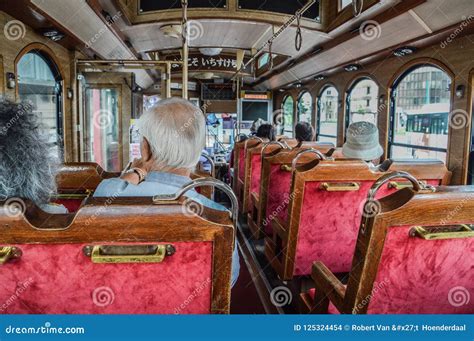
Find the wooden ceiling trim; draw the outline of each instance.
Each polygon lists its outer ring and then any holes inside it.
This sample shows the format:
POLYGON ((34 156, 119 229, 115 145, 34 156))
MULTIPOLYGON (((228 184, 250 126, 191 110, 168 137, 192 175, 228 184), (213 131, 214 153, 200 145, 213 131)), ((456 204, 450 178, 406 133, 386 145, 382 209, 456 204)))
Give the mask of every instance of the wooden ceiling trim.
MULTIPOLYGON (((427 34, 421 37, 398 44, 384 50, 369 54, 364 56, 335 66, 318 72, 318 74, 323 74, 326 76, 330 76, 343 71, 343 67, 350 64, 358 64, 365 65, 370 64, 389 58, 396 58, 393 55, 393 51, 399 48, 406 46, 414 47, 419 50, 432 46, 443 41, 450 36, 453 32, 459 28, 459 23, 458 23, 437 31, 432 34, 427 34)), ((467 35, 474 34, 474 25, 469 26, 461 33, 456 38, 460 38, 467 35)), ((313 80, 314 75, 302 78, 301 82, 306 83, 313 80)), ((294 84, 294 81, 277 87, 278 88, 284 88, 294 84)))
MULTIPOLYGON (((275 69, 269 73, 265 74, 254 82, 251 86, 256 86, 264 82, 277 75, 289 70, 289 64, 292 68, 314 57, 311 52, 320 49, 325 52, 338 46, 342 43, 349 41, 360 34, 358 29, 353 30, 342 34, 328 42, 319 46, 313 47, 310 52, 299 57, 290 59, 289 61, 280 67, 275 69)), ((418 6, 426 2, 428 0, 415 0, 408 2, 402 2, 393 7, 391 7, 386 11, 378 15, 371 19, 381 24, 401 15, 418 6)), ((348 62, 343 64, 349 64, 348 62)))
POLYGON ((31 2, 31 0, 5 0, 0 2, 0 10, 8 14, 32 28, 38 35, 42 29, 53 28, 66 35, 61 41, 54 42, 69 50, 78 50, 90 58, 94 55, 93 51, 85 46, 81 39, 80 39, 72 32, 31 2), (35 12, 43 17, 44 21, 39 19, 35 12))

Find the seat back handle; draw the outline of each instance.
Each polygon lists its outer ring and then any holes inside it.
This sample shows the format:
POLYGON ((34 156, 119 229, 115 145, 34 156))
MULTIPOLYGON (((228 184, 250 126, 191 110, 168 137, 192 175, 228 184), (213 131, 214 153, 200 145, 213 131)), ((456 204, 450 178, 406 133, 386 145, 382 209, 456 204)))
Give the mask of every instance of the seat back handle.
POLYGON ((321 160, 328 160, 328 158, 318 150, 311 148, 310 149, 306 149, 299 152, 296 155, 292 162, 292 170, 293 172, 296 168, 299 158, 306 154, 315 154, 321 160))

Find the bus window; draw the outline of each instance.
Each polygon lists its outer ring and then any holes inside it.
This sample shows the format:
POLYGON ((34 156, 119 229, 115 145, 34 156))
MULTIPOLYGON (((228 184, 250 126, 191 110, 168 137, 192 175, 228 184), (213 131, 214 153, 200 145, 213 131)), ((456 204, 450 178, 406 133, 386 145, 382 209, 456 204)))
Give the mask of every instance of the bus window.
POLYGON ((318 111, 316 129, 317 141, 322 142, 330 142, 337 146, 338 101, 339 94, 336 88, 331 86, 325 88, 321 94, 318 101, 318 111))
POLYGON ((407 73, 394 85, 392 93, 392 111, 390 115, 389 155, 393 158, 428 159, 438 159, 446 162, 446 157, 448 138, 448 120, 450 109, 450 89, 451 79, 446 73, 437 67, 429 66, 413 68, 407 73))
POLYGON ((298 122, 306 122, 311 124, 312 118, 312 97, 310 93, 306 91, 305 91, 303 92, 302 92, 298 99, 298 105, 297 109, 298 115, 298 122))
POLYGON ((101 167, 110 172, 112 171, 116 172, 122 170, 122 149, 120 143, 120 123, 119 114, 120 110, 119 105, 119 94, 120 92, 118 88, 86 88, 86 118, 85 157, 87 161, 97 162, 101 167))
POLYGON ((378 86, 373 80, 365 78, 358 81, 350 90, 347 97, 346 129, 351 123, 363 121, 372 123, 377 125, 378 101, 378 86))
POLYGON ((39 118, 51 145, 51 151, 62 158, 62 151, 63 147, 62 136, 62 95, 61 76, 55 64, 46 56, 37 52, 29 52, 20 58, 17 65, 18 75, 18 93, 20 101, 25 101, 31 103, 35 112, 39 118))
POLYGON ((283 117, 283 128, 282 135, 284 135, 288 137, 293 137, 293 127, 294 105, 294 101, 292 97, 288 95, 284 100, 282 105, 283 117))

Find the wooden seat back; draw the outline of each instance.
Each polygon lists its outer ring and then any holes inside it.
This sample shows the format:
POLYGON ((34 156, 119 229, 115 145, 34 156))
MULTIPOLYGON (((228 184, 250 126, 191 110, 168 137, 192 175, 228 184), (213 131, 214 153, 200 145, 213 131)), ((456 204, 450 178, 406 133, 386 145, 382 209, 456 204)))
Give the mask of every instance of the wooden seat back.
POLYGON ((329 302, 341 313, 366 314, 474 314, 474 302, 470 297, 474 289, 474 199, 474 188, 467 186, 455 186, 451 187, 438 187, 435 192, 405 188, 391 195, 378 200, 379 208, 373 216, 364 218, 361 222, 349 280, 346 290, 321 261, 314 264, 313 277, 316 282, 316 293, 313 303, 318 303, 312 308, 317 312, 328 312, 329 302))
MULTIPOLYGON (((260 163, 260 168, 259 174, 255 176, 253 187, 249 191, 249 204, 248 223, 254 237, 257 239, 261 238, 265 233, 271 234, 271 221, 268 217, 267 212, 271 213, 288 198, 290 193, 291 173, 291 164, 296 155, 303 150, 312 148, 324 153, 328 153, 331 145, 315 143, 306 143, 303 147, 295 148, 288 150, 283 150, 276 154, 269 155, 260 160, 255 161, 260 163)), ((299 165, 307 162, 316 158, 314 154, 303 155, 298 161, 299 165)))
POLYGON ((233 176, 232 187, 237 196, 239 200, 239 206, 242 206, 243 200, 244 181, 245 171, 245 166, 246 150, 254 147, 262 143, 263 143, 263 139, 253 137, 246 140, 238 142, 234 144, 233 157, 233 169, 234 167, 233 176))
POLYGON ((58 192, 52 199, 52 202, 65 206, 69 212, 74 212, 78 210, 84 199, 92 194, 103 179, 119 177, 121 173, 112 172, 108 172, 102 169, 101 166, 93 162, 87 162, 81 163, 77 162, 75 163, 66 163, 61 165, 58 170, 56 177, 58 192))
MULTIPOLYGON (((283 279, 290 279, 296 276, 310 274, 312 261, 323 260, 330 270, 336 273, 344 273, 350 270, 359 224, 362 214, 371 214, 364 211, 364 204, 368 191, 376 180, 385 174, 363 161, 357 160, 320 161, 312 169, 303 166, 293 174, 290 199, 286 199, 287 205, 273 210, 278 213, 270 216, 272 220, 273 239, 267 239, 266 253, 283 279), (282 256, 279 261, 272 256, 281 252, 282 256)), ((441 164, 393 163, 390 168, 414 170, 421 181, 436 186, 445 183, 449 177, 448 170, 441 164)), ((380 198, 412 184, 399 179, 393 179, 378 192, 380 198)))
POLYGON ((129 198, 88 198, 77 213, 53 215, 44 212, 27 200, 11 199, 0 203, 0 272, 3 282, 0 292, 0 298, 4 303, 17 292, 19 284, 24 287, 20 299, 12 302, 5 308, 4 313, 65 314, 186 314, 229 313, 230 298, 231 263, 234 238, 234 225, 227 212, 210 209, 184 197, 175 199, 129 198))

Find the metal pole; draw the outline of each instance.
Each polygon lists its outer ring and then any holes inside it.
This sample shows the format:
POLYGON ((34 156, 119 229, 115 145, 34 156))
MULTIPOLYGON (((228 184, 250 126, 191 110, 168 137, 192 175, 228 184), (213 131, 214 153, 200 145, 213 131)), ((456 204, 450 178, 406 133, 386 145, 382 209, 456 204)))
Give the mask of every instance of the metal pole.
POLYGON ((182 8, 182 58, 183 62, 182 67, 182 97, 186 99, 188 98, 188 41, 187 8, 188 4, 187 0, 181 0, 182 8))

